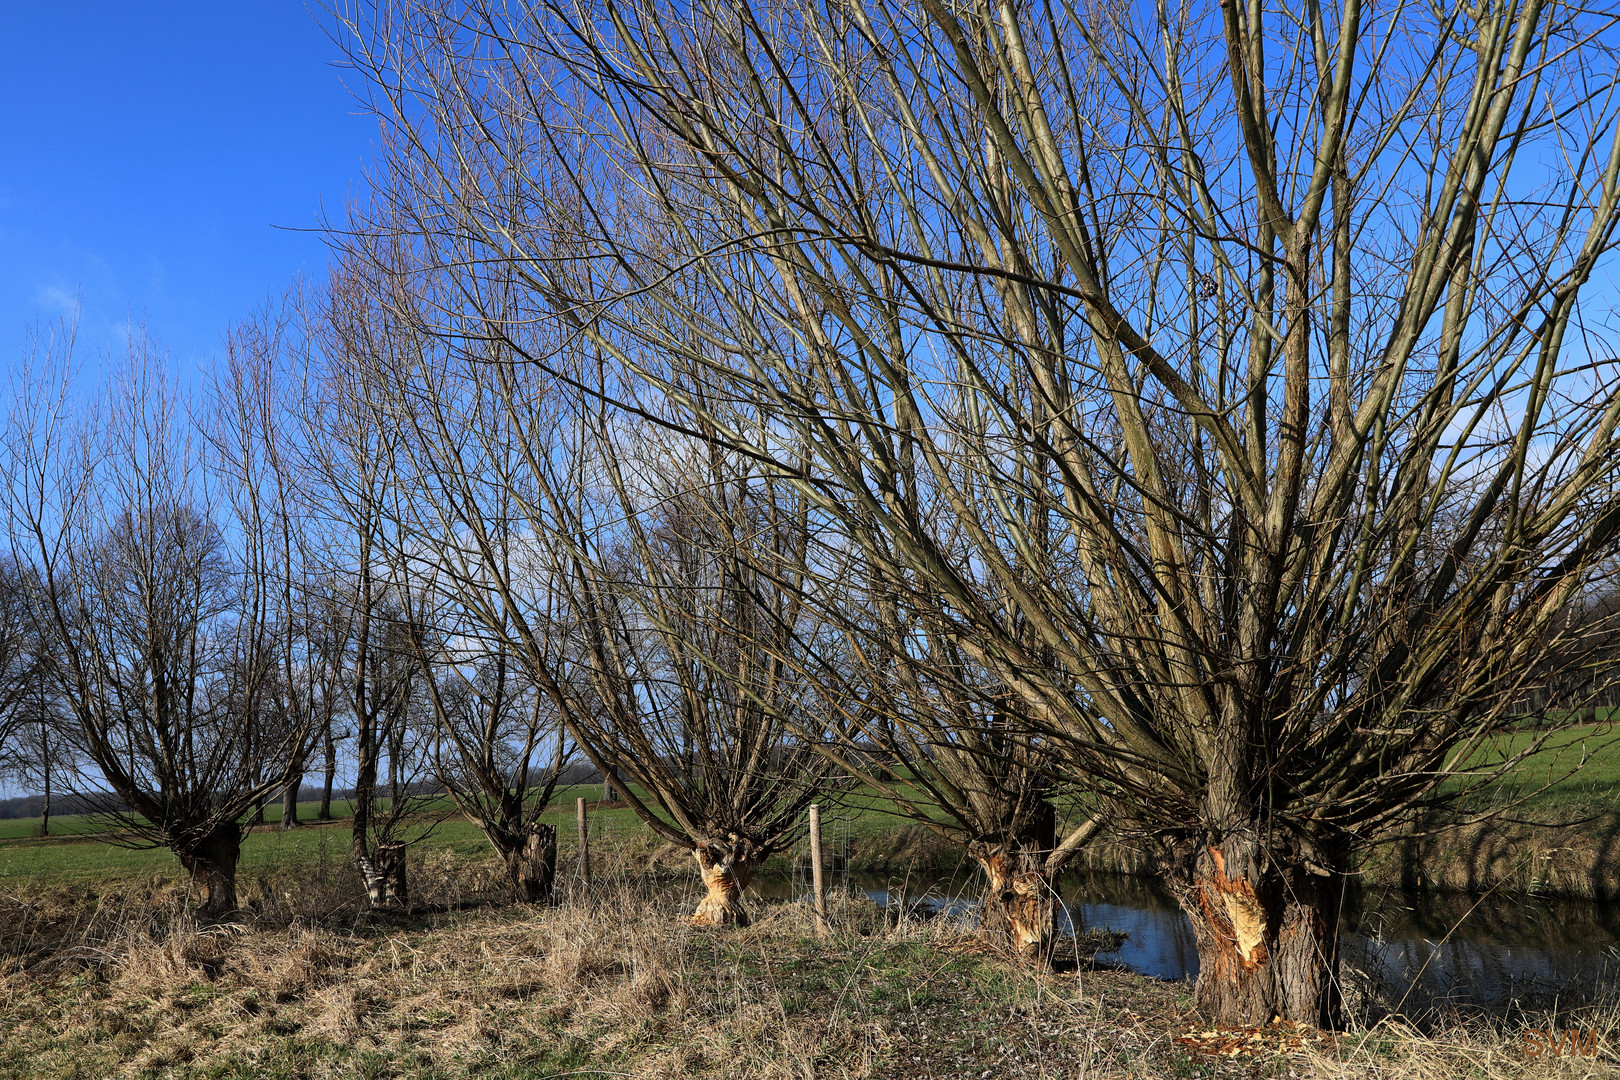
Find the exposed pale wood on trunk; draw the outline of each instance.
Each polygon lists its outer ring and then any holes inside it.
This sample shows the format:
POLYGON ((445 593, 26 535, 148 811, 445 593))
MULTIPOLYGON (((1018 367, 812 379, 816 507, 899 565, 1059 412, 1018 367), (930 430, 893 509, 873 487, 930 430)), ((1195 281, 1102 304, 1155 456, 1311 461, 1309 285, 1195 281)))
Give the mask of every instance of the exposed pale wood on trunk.
POLYGON ((829 932, 826 904, 820 810, 819 804, 812 804, 809 808, 809 839, 812 869, 813 901, 817 930, 821 936, 827 936, 829 932))
POLYGON ((384 841, 372 845, 370 856, 361 856, 356 859, 371 907, 386 908, 402 907, 408 904, 409 897, 407 873, 407 845, 396 841, 384 841))
POLYGON ((1024 833, 996 840, 978 839, 968 844, 968 853, 986 876, 980 915, 981 932, 991 939, 1006 943, 1023 962, 1041 965, 1050 963, 1056 941, 1058 900, 1055 884, 1056 868, 1049 860, 1053 853, 1055 817, 1049 805, 1045 805, 1024 833))
POLYGON ((1200 1011, 1216 1023, 1237 1025, 1278 1016, 1305 1025, 1331 1024, 1337 1020, 1338 998, 1335 983, 1338 948, 1337 931, 1344 880, 1266 860, 1263 850, 1251 842, 1247 856, 1230 865, 1222 848, 1211 843, 1197 860, 1193 875, 1172 886, 1193 928, 1201 965, 1195 993, 1200 1011))
POLYGON ((734 847, 700 847, 693 851, 706 892, 691 918, 692 924, 700 926, 748 926, 751 920, 748 910, 742 901, 742 894, 751 882, 762 860, 756 856, 734 847))

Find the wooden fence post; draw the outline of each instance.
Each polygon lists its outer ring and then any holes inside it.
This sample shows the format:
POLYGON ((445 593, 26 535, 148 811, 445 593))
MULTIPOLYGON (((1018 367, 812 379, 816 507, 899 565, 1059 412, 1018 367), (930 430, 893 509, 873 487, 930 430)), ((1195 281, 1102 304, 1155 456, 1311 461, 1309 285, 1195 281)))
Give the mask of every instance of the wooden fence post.
POLYGON ((588 887, 590 883, 590 862, 586 802, 585 798, 579 797, 576 802, 578 833, 580 869, 583 884, 588 887))
POLYGON ((829 933, 826 911, 821 833, 820 810, 818 803, 809 806, 809 826, 812 869, 813 901, 818 934, 824 937, 829 933))

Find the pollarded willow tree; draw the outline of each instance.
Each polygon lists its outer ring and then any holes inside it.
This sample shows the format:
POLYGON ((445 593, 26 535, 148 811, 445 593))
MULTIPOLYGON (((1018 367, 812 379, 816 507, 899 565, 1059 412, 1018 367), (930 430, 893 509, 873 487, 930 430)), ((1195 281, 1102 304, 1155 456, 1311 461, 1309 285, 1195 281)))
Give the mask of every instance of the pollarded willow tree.
POLYGON ((818 583, 819 608, 838 625, 844 646, 831 654, 801 653, 801 663, 816 668, 846 715, 821 751, 866 786, 890 798, 893 809, 958 844, 984 874, 980 922, 981 934, 1028 962, 1050 963, 1057 943, 1059 900, 1056 877, 1097 833, 1104 820, 1087 792, 1060 783, 1066 746, 1045 736, 1024 712, 1021 699, 966 650, 912 586, 886 583, 870 561, 850 561, 843 579, 818 583))
POLYGON ((163 378, 151 342, 137 338, 122 378, 113 379, 104 397, 74 403, 67 378, 70 340, 26 379, 12 402, 5 433, 8 538, 27 572, 29 616, 39 642, 38 671, 58 737, 74 757, 70 789, 91 797, 115 844, 172 849, 193 881, 203 918, 222 918, 237 908, 236 873, 246 813, 288 782, 314 739, 311 716, 290 700, 277 673, 304 663, 309 645, 296 608, 278 586, 296 577, 300 565, 288 540, 286 507, 257 469, 257 446, 230 460, 204 460, 175 388, 163 378), (219 512, 216 483, 254 488, 255 498, 234 501, 230 516, 219 512))
POLYGON ((396 907, 408 902, 407 849, 429 835, 420 818, 436 796, 418 789, 428 760, 421 751, 431 705, 423 690, 422 656, 437 651, 438 628, 423 624, 411 572, 398 556, 405 492, 394 482, 401 441, 394 418, 378 415, 373 406, 385 378, 376 358, 387 354, 392 335, 384 312, 358 284, 334 272, 323 300, 298 314, 303 335, 290 347, 261 357, 262 364, 292 366, 301 378, 299 458, 293 465, 300 496, 309 513, 306 537, 322 570, 319 637, 331 682, 353 724, 355 777, 350 850, 372 906, 396 907))
POLYGON ((816 678, 800 653, 826 654, 834 647, 804 596, 814 551, 804 498, 715 447, 655 438, 645 430, 631 441, 635 454, 613 445, 622 429, 598 429, 597 445, 622 528, 598 521, 593 544, 599 554, 588 574, 576 572, 573 586, 583 651, 602 712, 589 743, 601 766, 617 766, 629 786, 622 797, 636 806, 638 786, 661 813, 644 817, 664 838, 692 850, 708 893, 693 918, 704 924, 748 923, 740 895, 769 856, 786 849, 797 839, 807 805, 836 786, 832 760, 817 752, 841 725, 828 691, 838 684, 816 678))
POLYGON ((817 632, 796 582, 811 558, 805 502, 795 491, 702 441, 615 424, 578 383, 510 363, 511 284, 474 275, 454 253, 424 260, 391 219, 357 228, 345 256, 347 290, 361 289, 376 313, 365 355, 350 350, 333 362, 360 366, 370 424, 390 430, 388 556, 421 595, 419 608, 454 641, 513 659, 548 711, 599 770, 620 779, 621 796, 656 835, 692 853, 708 891, 693 917, 698 924, 747 923, 742 894, 763 862, 799 837, 805 808, 825 786, 831 766, 811 745, 831 715, 817 683, 787 659, 795 646, 817 632), (492 326, 481 305, 503 312, 492 326))
POLYGON ((37 638, 29 608, 29 581, 20 563, 13 557, 0 558, 0 775, 44 779, 45 794, 42 830, 48 827, 50 794, 48 780, 54 761, 50 746, 48 699, 36 671, 37 638))
POLYGON ((1607 573, 1620 542, 1620 393, 1609 334, 1581 301, 1614 245, 1620 182, 1615 15, 1530 0, 1434 5, 1234 3, 1100 9, 1063 4, 860 0, 834 5, 598 1, 386 7, 353 49, 396 136, 391 164, 422 236, 453 237, 467 263, 521 282, 527 307, 504 335, 517 360, 565 374, 524 337, 540 319, 645 384, 639 397, 602 386, 613 400, 701 433, 786 480, 893 582, 909 582, 955 644, 1004 684, 1120 826, 1155 835, 1200 945, 1200 1006, 1219 1021, 1320 1020, 1333 1012, 1338 900, 1352 856, 1404 816, 1484 782, 1492 730, 1562 654, 1560 617, 1607 573))
POLYGON ((543 821, 572 750, 550 702, 532 686, 516 658, 503 648, 483 649, 471 635, 447 649, 442 643, 436 652, 423 651, 418 660, 436 721, 430 757, 434 774, 462 812, 482 830, 505 864, 515 902, 549 903, 556 884, 557 828, 543 821))

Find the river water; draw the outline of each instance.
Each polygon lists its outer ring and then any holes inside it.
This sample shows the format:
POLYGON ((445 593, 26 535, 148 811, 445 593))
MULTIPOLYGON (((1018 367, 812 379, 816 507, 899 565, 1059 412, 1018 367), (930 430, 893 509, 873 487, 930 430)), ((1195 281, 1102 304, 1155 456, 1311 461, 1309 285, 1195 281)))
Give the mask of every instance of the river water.
MULTIPOLYGON (((1503 1015, 1522 1010, 1566 1009, 1620 998, 1620 905, 1569 900, 1366 891, 1349 895, 1344 919, 1344 978, 1369 1015, 1399 1012, 1415 1018, 1453 1009, 1503 1015)), ((1199 965, 1191 926, 1177 904, 1147 879, 1115 875, 1066 876, 1060 883, 1064 926, 1073 914, 1085 928, 1118 930, 1128 935, 1121 950, 1097 959, 1163 980, 1195 979, 1199 965)), ((836 883, 863 890, 878 905, 899 904, 948 917, 974 918, 979 880, 972 876, 890 878, 840 873, 836 883)), ((804 883, 783 878, 760 883, 763 894, 782 897, 803 894, 804 883)))

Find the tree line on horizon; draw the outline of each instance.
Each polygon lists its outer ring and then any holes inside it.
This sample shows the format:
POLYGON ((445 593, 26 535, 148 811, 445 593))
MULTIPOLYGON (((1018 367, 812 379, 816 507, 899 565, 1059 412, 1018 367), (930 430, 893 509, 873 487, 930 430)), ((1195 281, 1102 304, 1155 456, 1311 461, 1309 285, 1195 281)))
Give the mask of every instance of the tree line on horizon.
MULTIPOLYGON (((76 396, 70 332, 38 338, 3 429, 10 553, 1 672, 28 672, 4 715, 50 715, 49 736, 127 805, 130 836, 174 849, 216 914, 231 908, 243 817, 305 774, 342 724, 360 791, 398 792, 409 759, 437 778, 503 857, 520 900, 550 896, 557 843, 540 817, 572 755, 623 781, 624 798, 650 830, 692 853, 708 889, 695 917, 715 925, 747 919, 738 896, 767 857, 791 844, 809 802, 858 783, 945 832, 984 870, 983 928, 1040 963, 1056 937, 1055 874, 1096 836, 1145 847, 1192 923, 1200 955, 1198 1006, 1218 1023, 1334 1022, 1340 905, 1357 855, 1514 770, 1543 742, 1501 736, 1525 712, 1577 715, 1612 701, 1620 508, 1620 391, 1607 274, 1620 221, 1616 16, 1522 0, 1418 9, 1361 3, 1129 6, 945 4, 473 0, 359 6, 336 26, 381 134, 365 196, 330 230, 330 273, 232 330, 206 393, 182 402, 144 341, 103 395, 76 396)), ((403 901, 402 799, 357 800, 352 854, 375 904, 403 901)))

